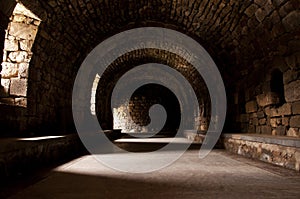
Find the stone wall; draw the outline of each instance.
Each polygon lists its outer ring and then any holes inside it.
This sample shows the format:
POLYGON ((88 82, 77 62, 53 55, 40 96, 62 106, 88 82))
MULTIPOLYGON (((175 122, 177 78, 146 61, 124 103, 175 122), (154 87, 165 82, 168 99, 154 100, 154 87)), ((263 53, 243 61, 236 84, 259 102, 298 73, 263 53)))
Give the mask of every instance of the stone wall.
POLYGON ((0 103, 6 104, 27 107, 27 91, 28 73, 29 65, 32 55, 31 49, 35 39, 38 29, 38 27, 41 21, 21 4, 17 4, 10 19, 10 22, 7 28, 5 38, 2 67, 1 78, 0 103))
POLYGON ((243 80, 237 82, 235 86, 235 91, 232 102, 233 106, 235 121, 237 122, 236 131, 263 134, 291 136, 296 137, 300 137, 299 129, 300 125, 299 109, 300 97, 299 93, 300 87, 300 78, 299 74, 300 62, 300 40, 299 36, 300 24, 299 2, 293 1, 258 1, 246 10, 248 15, 252 15, 260 22, 258 26, 264 25, 265 29, 255 37, 260 37, 260 42, 256 43, 256 50, 262 54, 250 63, 248 68, 240 72, 246 76, 243 80), (268 47, 262 45, 269 42, 268 47), (268 30, 271 35, 268 36, 268 30))
POLYGON ((27 105, 28 75, 29 66, 32 55, 31 49, 35 39, 41 20, 21 4, 17 4, 14 9, 12 14, 10 17, 10 21, 6 28, 5 34, 2 66, 1 75, 0 100, 0 111, 6 113, 1 116, 0 123, 2 127, 2 131, 1 136, 13 136, 12 132, 24 131, 27 127, 27 117, 28 113, 26 109, 27 105))
POLYGON ((276 62, 265 64, 270 68, 265 70, 261 79, 261 77, 255 80, 247 79, 248 81, 242 92, 235 95, 245 95, 244 97, 240 97, 241 101, 238 102, 241 103, 245 106, 239 108, 241 114, 237 116, 237 121, 240 122, 240 127, 243 132, 262 134, 280 135, 296 137, 300 137, 299 127, 300 129, 300 97, 299 93, 300 87, 300 78, 299 74, 300 56, 299 52, 292 52, 291 56, 293 57, 294 61, 291 65, 288 65, 289 58, 285 56, 277 58, 276 62), (274 71, 282 75, 280 76, 274 75, 274 71))
POLYGON ((114 124, 114 129, 122 129, 123 132, 130 133, 135 133, 139 132, 146 133, 151 132, 172 134, 176 133, 180 123, 180 105, 174 94, 168 89, 162 86, 155 84, 148 84, 141 87, 134 92, 127 106, 121 103, 119 107, 114 108, 113 112, 114 124), (163 106, 166 112, 167 116, 165 123, 162 127, 162 129, 149 129, 146 126, 150 124, 151 120, 155 120, 155 117, 151 118, 149 111, 152 106, 157 104, 163 106))

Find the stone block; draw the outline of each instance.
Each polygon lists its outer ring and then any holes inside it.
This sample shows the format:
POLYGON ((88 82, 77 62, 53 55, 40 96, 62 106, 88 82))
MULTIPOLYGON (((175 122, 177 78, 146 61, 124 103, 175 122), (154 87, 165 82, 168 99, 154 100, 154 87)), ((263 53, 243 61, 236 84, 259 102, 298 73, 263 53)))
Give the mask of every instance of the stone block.
POLYGON ((9 55, 8 56, 11 61, 19 63, 26 61, 29 61, 29 57, 27 52, 23 51, 18 51, 14 52, 9 53, 9 55))
POLYGON ((263 6, 265 5, 266 1, 267 0, 254 0, 254 3, 262 7, 263 6))
POLYGON ((20 78, 24 78, 28 77, 28 72, 29 64, 27 63, 20 63, 19 66, 18 75, 20 78))
POLYGON ((300 12, 296 10, 291 12, 287 15, 287 16, 283 18, 282 23, 286 30, 286 31, 290 32, 294 30, 300 26, 300 19, 299 21, 300 16, 300 12))
POLYGON ((29 24, 25 24, 21 23, 11 22, 10 25, 9 34, 16 37, 27 40, 34 40, 37 32, 38 30, 36 26, 29 24))
POLYGON ((273 1, 276 6, 278 6, 282 4, 282 3, 286 1, 284 0, 275 0, 273 1))
POLYGON ((10 40, 12 39, 5 39, 5 50, 8 51, 18 51, 18 41, 14 39, 10 40))
POLYGON ((262 125, 266 124, 266 119, 264 117, 263 119, 259 119, 259 124, 262 125))
POLYGON ((284 86, 285 98, 285 99, 287 102, 291 102, 300 101, 300 80, 296 80, 298 81, 294 81, 284 86))
POLYGON ((10 97, 6 98, 0 98, 0 102, 6 104, 12 104, 10 105, 14 104, 14 98, 8 98, 10 97))
POLYGON ((252 17, 255 13, 258 8, 259 7, 255 4, 251 4, 245 11, 245 13, 248 17, 252 17))
POLYGON ((289 130, 287 132, 287 136, 296 137, 300 137, 300 133, 298 128, 289 128, 289 130))
POLYGON ((272 115, 271 114, 271 108, 270 107, 266 107, 264 110, 265 114, 268 116, 272 115))
POLYGON ((255 13, 256 19, 260 22, 262 22, 265 18, 267 14, 267 12, 263 9, 259 8, 255 13))
POLYGON ((280 100, 277 94, 272 92, 268 92, 268 93, 261 94, 257 96, 256 95, 256 100, 258 105, 264 107, 269 105, 273 105, 278 104, 280 100))
POLYGON ((296 102, 295 101, 292 105, 292 113, 295 114, 300 114, 300 101, 296 102))
POLYGON ((270 111, 270 117, 275 117, 282 116, 278 113, 278 109, 276 108, 271 108, 270 111))
POLYGON ((21 14, 15 14, 13 17, 13 21, 16 22, 20 22, 18 23, 25 22, 26 18, 27 17, 21 14))
POLYGON ((264 134, 272 134, 272 130, 271 126, 265 125, 263 126, 261 126, 261 133, 264 134))
POLYGON ((283 116, 286 115, 291 115, 292 113, 292 108, 291 104, 287 103, 285 103, 285 104, 278 108, 277 110, 279 115, 283 116))
POLYGON ((297 66, 297 56, 295 55, 292 55, 285 57, 285 61, 288 67, 293 70, 297 70, 298 69, 297 66))
POLYGON ((257 117, 260 118, 264 118, 265 116, 264 112, 263 111, 259 111, 258 113, 257 111, 257 117))
POLYGON ((253 125, 257 126, 259 121, 258 122, 258 118, 253 118, 253 122, 252 120, 253 125))
POLYGON ((25 98, 15 98, 15 105, 25 107, 27 106, 27 99, 25 98))
POLYGON ((1 82, 0 93, 0 97, 8 97, 9 95, 10 79, 3 79, 2 77, 1 82))
POLYGON ((266 15, 269 15, 274 9, 274 8, 273 4, 271 0, 267 0, 263 8, 266 12, 266 15))
POLYGON ((273 127, 277 127, 277 119, 275 118, 271 118, 270 121, 270 125, 273 127))
POLYGON ((281 125, 282 123, 282 118, 277 118, 277 120, 276 121, 278 125, 281 125))
POLYGON ((12 79, 11 80, 10 95, 21 96, 26 96, 27 92, 27 80, 25 79, 14 78, 12 79))
POLYGON ((278 135, 282 136, 286 134, 286 127, 284 126, 280 126, 276 127, 272 132, 272 135, 278 135))
POLYGON ((282 123, 281 121, 282 125, 287 126, 289 126, 289 117, 285 117, 283 118, 282 119, 282 123))
POLYGON ((32 45, 33 45, 33 41, 31 40, 21 40, 20 42, 19 40, 21 50, 27 51, 31 51, 32 45))
POLYGON ((246 105, 246 112, 248 113, 252 113, 257 111, 257 105, 256 101, 252 100, 254 101, 247 102, 246 105))
POLYGON ((284 84, 287 84, 298 79, 299 76, 300 78, 300 72, 296 70, 290 70, 286 71, 283 75, 283 78, 284 84))
POLYGON ((5 62, 3 62, 2 65, 2 69, 1 74, 2 78, 6 78, 17 77, 18 75, 18 65, 13 63, 5 62))
POLYGON ((296 115, 298 116, 292 116, 290 119, 290 127, 296 127, 297 128, 298 127, 299 129, 300 125, 300 115, 296 115))
POLYGON ((256 112, 249 114, 249 118, 257 118, 258 117, 256 112))

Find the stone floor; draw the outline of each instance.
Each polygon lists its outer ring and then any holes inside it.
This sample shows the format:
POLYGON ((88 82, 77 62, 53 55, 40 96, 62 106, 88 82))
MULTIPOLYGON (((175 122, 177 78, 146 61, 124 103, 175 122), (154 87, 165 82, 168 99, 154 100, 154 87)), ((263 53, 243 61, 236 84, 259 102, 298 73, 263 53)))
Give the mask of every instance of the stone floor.
POLYGON ((155 172, 143 174, 138 174, 124 173, 113 170, 102 165, 91 155, 83 156, 70 162, 56 168, 48 173, 46 177, 13 195, 10 199, 14 199, 67 198, 157 198, 259 198, 300 198, 300 174, 296 172, 264 163, 247 159, 242 157, 230 154, 223 150, 214 150, 208 156, 203 159, 198 159, 198 150, 188 150, 183 156, 171 165, 161 170, 155 172))

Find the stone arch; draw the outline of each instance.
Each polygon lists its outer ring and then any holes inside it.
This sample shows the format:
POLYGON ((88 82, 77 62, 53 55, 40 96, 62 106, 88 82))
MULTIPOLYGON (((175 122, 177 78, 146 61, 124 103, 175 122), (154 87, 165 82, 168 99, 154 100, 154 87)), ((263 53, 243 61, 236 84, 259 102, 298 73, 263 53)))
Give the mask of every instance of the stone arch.
MULTIPOLYGON (((299 67, 299 54, 297 47, 299 30, 299 4, 297 0, 274 1, 265 1, 257 0, 253 1, 215 0, 193 0, 181 1, 177 0, 167 1, 156 0, 150 1, 121 1, 117 0, 107 1, 88 0, 76 1, 67 1, 19 0, 39 17, 43 22, 40 26, 33 50, 34 54, 30 65, 27 98, 27 106, 30 113, 28 117, 28 124, 34 128, 54 126, 65 118, 72 127, 71 104, 70 100, 73 80, 84 58, 95 45, 115 34, 132 28, 148 26, 156 26, 174 29, 190 36, 199 42, 210 53, 224 78, 224 82, 228 93, 228 106, 231 114, 228 129, 233 126, 245 126, 238 124, 247 122, 248 115, 235 114, 234 96, 235 92, 242 91, 245 99, 243 105, 254 100, 257 95, 263 92, 264 85, 255 85, 255 78, 261 76, 267 72, 264 68, 282 67, 284 75, 288 71, 297 71, 299 67)), ((291 102, 299 101, 299 97, 292 92, 286 92, 286 101, 291 102)), ((298 88, 299 83, 293 78, 287 83, 286 88, 298 88)), ((15 2, 12 0, 8 0, 4 2, 15 2)), ((242 127, 236 130, 246 129, 242 127)))

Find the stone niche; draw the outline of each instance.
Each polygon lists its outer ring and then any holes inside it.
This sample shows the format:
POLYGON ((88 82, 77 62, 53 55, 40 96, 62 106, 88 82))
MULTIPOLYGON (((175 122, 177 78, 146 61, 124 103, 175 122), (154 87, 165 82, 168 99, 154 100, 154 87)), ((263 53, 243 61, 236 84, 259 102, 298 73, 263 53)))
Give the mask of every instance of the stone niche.
POLYGON ((10 22, 6 31, 2 66, 1 75, 0 100, 0 103, 25 107, 27 106, 27 85, 29 65, 32 55, 31 49, 35 39, 41 20, 30 11, 21 4, 19 2, 16 6, 10 19, 10 22))

